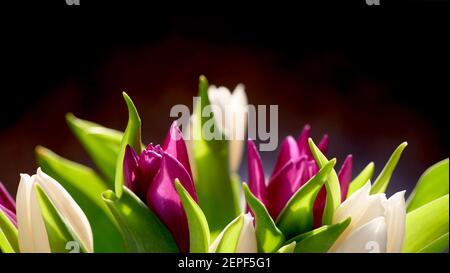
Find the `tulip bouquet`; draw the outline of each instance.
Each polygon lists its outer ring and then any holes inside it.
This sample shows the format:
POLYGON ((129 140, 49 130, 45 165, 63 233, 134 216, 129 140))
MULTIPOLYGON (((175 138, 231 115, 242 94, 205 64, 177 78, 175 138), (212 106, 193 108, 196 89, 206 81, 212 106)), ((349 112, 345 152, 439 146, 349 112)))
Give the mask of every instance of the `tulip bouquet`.
POLYGON ((0 249, 2 253, 15 252, 187 252, 234 253, 257 252, 261 253, 348 252, 442 252, 448 247, 449 189, 449 159, 437 163, 424 172, 413 191, 405 201, 405 190, 386 197, 385 193, 395 168, 407 143, 399 144, 374 180, 374 164, 370 163, 355 177, 352 171, 352 155, 348 155, 338 169, 336 159, 327 158, 328 136, 324 136, 317 146, 310 136, 311 126, 305 125, 297 140, 289 136, 282 142, 273 171, 267 178, 257 147, 251 139, 247 141, 247 158, 248 182, 242 182, 237 174, 246 141, 237 139, 209 139, 202 137, 202 127, 209 122, 218 127, 220 134, 226 135, 237 130, 245 130, 245 116, 235 109, 248 103, 244 90, 240 84, 233 93, 224 87, 209 86, 206 78, 201 77, 199 87, 201 101, 196 105, 187 130, 182 132, 177 121, 172 124, 163 143, 144 145, 141 140, 141 119, 131 99, 123 93, 129 114, 127 126, 123 133, 67 114, 67 123, 96 166, 95 170, 64 158, 43 147, 36 147, 36 156, 39 167, 35 175, 21 174, 15 202, 0 182, 0 249), (209 104, 233 115, 231 122, 221 122, 212 115, 212 121, 201 116, 202 109, 209 104))

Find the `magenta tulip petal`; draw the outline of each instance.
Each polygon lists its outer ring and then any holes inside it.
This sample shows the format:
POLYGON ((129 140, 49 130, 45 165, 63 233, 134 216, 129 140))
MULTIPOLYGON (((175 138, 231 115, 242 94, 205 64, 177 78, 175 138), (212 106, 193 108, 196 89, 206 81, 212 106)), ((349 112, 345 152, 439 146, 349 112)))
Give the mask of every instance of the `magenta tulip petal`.
POLYGON ((191 166, 190 166, 188 154, 185 142, 183 138, 183 134, 179 129, 176 121, 172 123, 163 145, 163 150, 168 153, 174 157, 182 164, 192 178, 191 166))
POLYGON ((150 143, 146 148, 145 150, 150 150, 156 152, 158 154, 162 155, 164 151, 163 150, 159 144, 155 146, 154 147, 152 143, 150 143))
POLYGON ((308 142, 308 138, 310 137, 311 128, 310 125, 306 124, 303 128, 297 140, 297 143, 300 155, 308 155, 309 158, 313 157, 312 156, 309 146, 308 142))
MULTIPOLYGON (((276 161, 271 177, 267 186, 265 186, 264 172, 262 166, 261 159, 253 141, 248 140, 248 170, 249 188, 258 199, 264 203, 273 219, 276 219, 294 193, 299 189, 315 175, 316 175, 319 169, 309 147, 308 140, 311 134, 311 127, 307 123, 303 128, 297 140, 289 136, 285 138, 281 145, 279 154, 276 161)), ((326 189, 322 188, 319 193, 314 205, 314 223, 316 227, 321 225, 322 216, 326 198, 326 189)), ((351 159, 344 164, 342 173, 343 183, 346 195, 351 174, 351 159), (348 173, 350 167, 350 175, 348 173)), ((323 153, 327 153, 329 141, 328 135, 325 134, 317 146, 323 153)))
POLYGON ((248 140, 247 145, 248 143, 248 183, 250 191, 265 205, 267 206, 267 188, 265 182, 265 178, 261 159, 256 147, 252 140, 248 140))
POLYGON ((160 165, 160 161, 163 153, 159 153, 154 150, 144 150, 140 156, 138 160, 138 163, 140 168, 141 174, 145 177, 149 177, 153 178, 156 174, 159 169, 160 165))
POLYGON ((175 179, 179 179, 181 183, 191 195, 193 199, 197 201, 197 198, 192 180, 190 176, 182 164, 169 154, 168 153, 164 153, 161 160, 160 170, 151 184, 147 193, 147 203, 152 210, 167 227, 171 232, 177 244, 182 252, 188 252, 189 248, 189 232, 187 218, 180 199, 175 187, 175 179))
POLYGON ((138 163, 139 161, 138 182, 137 189, 139 194, 143 194, 142 200, 146 200, 148 189, 150 185, 158 173, 160 169, 162 155, 158 153, 154 150, 144 150, 139 158, 138 163))
POLYGON ((317 173, 317 169, 315 168, 316 164, 315 161, 308 160, 308 159, 307 155, 303 155, 303 156, 299 158, 298 163, 297 171, 293 185, 293 191, 294 193, 308 181, 317 173))
POLYGON ((345 200, 351 180, 352 172, 352 155, 348 155, 345 160, 338 174, 339 184, 340 182, 341 196, 341 202, 345 200))
POLYGON ((295 177, 298 171, 298 166, 299 160, 297 159, 295 163, 293 160, 288 161, 284 167, 269 181, 267 189, 268 195, 268 210, 273 219, 276 219, 294 192, 293 186, 295 177))
POLYGON ((1 205, 11 211, 15 214, 16 208, 16 206, 13 198, 12 197, 1 182, 0 183, 0 205, 1 205))
POLYGON ((140 197, 142 198, 142 192, 139 191, 138 171, 138 162, 139 158, 135 152, 131 147, 127 145, 125 152, 123 166, 123 172, 125 184, 126 188, 127 187, 134 192, 140 197))
POLYGON ((296 141, 295 140, 292 136, 287 136, 281 145, 280 150, 274 169, 272 173, 271 180, 275 177, 275 176, 290 160, 294 160, 296 159, 300 156, 298 146, 296 141))
POLYGON ((326 154, 328 150, 329 140, 329 138, 327 134, 325 134, 320 141, 317 147, 318 147, 321 152, 322 150, 322 153, 326 154))
MULTIPOLYGON (((313 209, 313 217, 314 225, 313 223, 314 228, 319 228, 322 224, 322 218, 326 200, 326 189, 324 185, 319 192, 316 198, 313 209)), ((309 169, 311 177, 312 177, 317 173, 319 169, 315 161, 311 161, 310 169, 309 169)))
POLYGON ((314 225, 313 223, 314 228, 319 228, 322 224, 322 220, 323 212, 325 207, 326 195, 326 189, 324 185, 319 192, 316 198, 313 209, 313 215, 314 225))
POLYGON ((15 213, 10 210, 4 206, 0 204, 0 211, 4 213, 9 220, 17 227, 17 219, 15 213))

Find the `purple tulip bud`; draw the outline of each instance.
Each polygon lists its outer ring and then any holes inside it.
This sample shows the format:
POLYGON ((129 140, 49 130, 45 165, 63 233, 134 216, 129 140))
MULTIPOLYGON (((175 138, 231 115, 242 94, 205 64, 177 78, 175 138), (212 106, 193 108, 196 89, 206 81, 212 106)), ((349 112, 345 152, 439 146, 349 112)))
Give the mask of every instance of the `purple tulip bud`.
POLYGON ((311 128, 309 124, 306 124, 303 128, 297 140, 297 143, 300 155, 308 155, 308 159, 312 157, 312 154, 311 154, 308 142, 310 135, 311 128))
POLYGON ((247 145, 248 143, 248 183, 250 191, 265 205, 268 206, 267 199, 267 188, 265 182, 265 177, 261 159, 258 151, 257 150, 256 146, 252 140, 248 140, 247 145))
POLYGON ((178 178, 182 184, 191 195, 195 201, 197 201, 197 197, 195 193, 194 185, 190 175, 181 163, 168 153, 163 153, 160 170, 150 185, 147 194, 147 203, 152 210, 168 228, 171 232, 180 249, 181 252, 188 252, 189 248, 189 232, 187 218, 180 199, 176 190, 174 181, 178 178))
POLYGON ((351 182, 352 170, 352 156, 351 154, 346 157, 346 158, 338 174, 339 184, 340 182, 341 196, 341 202, 343 202, 346 198, 350 182, 351 182))
POLYGON ((318 147, 321 152, 325 154, 326 154, 328 150, 329 138, 327 134, 325 134, 320 141, 317 147, 318 147))
POLYGON ((192 177, 191 167, 190 166, 188 154, 185 142, 183 138, 183 134, 178 127, 176 120, 171 126, 164 142, 162 149, 176 158, 184 167, 188 172, 191 177, 192 177))
POLYGON ((291 160, 275 175, 271 179, 268 184, 268 210, 273 219, 276 219, 281 211, 284 207, 286 203, 293 194, 292 183, 297 172, 296 166, 299 162, 294 162, 294 160, 291 160))
MULTIPOLYGON (((291 197, 307 182, 320 171, 309 147, 308 141, 311 131, 310 125, 305 125, 296 141, 290 135, 285 139, 281 145, 279 154, 276 161, 274 169, 270 178, 269 182, 266 187, 264 176, 264 172, 259 154, 253 141, 248 140, 248 170, 249 188, 252 193, 265 205, 273 219, 277 218, 291 197)), ((351 178, 352 164, 352 156, 349 155, 342 166, 338 176, 340 183, 342 199, 343 201, 347 193, 351 178)), ((314 205, 314 216, 315 226, 320 226, 326 198, 326 191, 324 186, 319 192, 314 205)), ((325 134, 317 146, 324 154, 328 151, 329 137, 325 134)))
POLYGON ((287 136, 281 145, 280 150, 274 169, 272 173, 271 179, 273 179, 276 174, 291 160, 300 157, 299 150, 297 143, 293 137, 291 136, 287 136))
POLYGON ((187 219, 184 209, 175 187, 175 179, 179 179, 181 183, 195 201, 198 202, 192 177, 187 150, 182 134, 174 121, 170 129, 162 147, 158 145, 149 144, 143 152, 139 155, 129 146, 126 147, 124 159, 124 175, 125 185, 133 191, 138 197, 142 199, 167 227, 172 234, 181 252, 189 252, 189 231, 187 219))

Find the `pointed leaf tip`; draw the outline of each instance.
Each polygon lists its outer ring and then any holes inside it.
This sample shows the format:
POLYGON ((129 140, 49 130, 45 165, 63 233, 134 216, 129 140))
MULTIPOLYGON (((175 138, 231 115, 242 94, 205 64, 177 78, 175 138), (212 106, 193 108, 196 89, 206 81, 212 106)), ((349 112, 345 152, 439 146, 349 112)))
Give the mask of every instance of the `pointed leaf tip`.
POLYGON ((296 242, 294 241, 282 247, 276 252, 279 253, 293 253, 295 249, 296 245, 296 242))
POLYGON ((221 253, 235 253, 239 242, 241 231, 244 225, 244 214, 241 214, 228 224, 210 247, 210 252, 221 253))
POLYGON ((129 96, 123 91, 123 96, 128 108, 128 121, 127 126, 120 144, 120 148, 116 163, 115 183, 115 191, 119 198, 121 197, 123 189, 124 182, 123 167, 123 162, 125 153, 125 149, 128 144, 138 153, 142 152, 141 135, 141 121, 137 110, 133 102, 129 96))
MULTIPOLYGON (((334 212, 341 203, 341 192, 340 185, 337 173, 333 168, 330 173, 325 184, 326 189, 327 193, 326 197, 325 206, 322 219, 322 224, 331 224, 334 212)), ((318 166, 322 168, 329 162, 326 157, 322 152, 315 144, 311 138, 309 138, 308 143, 314 158, 318 166)))
POLYGON ((243 188, 246 200, 253 213, 255 216, 255 227, 258 250, 264 253, 268 253, 273 252, 280 248, 284 241, 285 241, 285 237, 282 232, 278 229, 273 220, 270 216, 266 208, 253 194, 246 183, 243 183, 243 188))
POLYGON ((128 110, 130 118, 135 120, 141 122, 141 120, 136 107, 134 103, 131 98, 130 98, 126 92, 123 92, 123 97, 127 105, 128 110))
POLYGON ((402 143, 394 150, 394 151, 387 162, 385 166, 376 179, 373 185, 371 190, 371 194, 382 193, 384 193, 386 189, 389 184, 391 177, 398 163, 403 152, 407 145, 408 145, 406 141, 402 143))
POLYGON ((363 186, 372 178, 374 171, 375 166, 373 162, 370 162, 358 175, 358 176, 353 179, 349 186, 349 188, 347 194, 347 199, 349 197, 363 186))
POLYGON ((204 83, 208 84, 208 81, 205 75, 200 75, 199 77, 199 81, 200 83, 204 83))

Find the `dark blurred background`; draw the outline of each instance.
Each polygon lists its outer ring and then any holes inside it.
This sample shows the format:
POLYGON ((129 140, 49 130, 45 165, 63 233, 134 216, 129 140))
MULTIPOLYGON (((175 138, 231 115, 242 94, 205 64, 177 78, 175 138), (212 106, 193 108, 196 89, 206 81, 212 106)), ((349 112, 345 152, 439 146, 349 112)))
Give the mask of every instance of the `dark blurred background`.
MULTIPOLYGON (((289 133, 297 136, 305 122, 311 124, 314 138, 318 140, 324 132, 331 136, 329 154, 342 162, 347 153, 353 153, 355 175, 370 161, 374 161, 378 173, 395 147, 406 139, 409 144, 399 164, 388 192, 404 189, 411 190, 422 172, 430 165, 448 156, 447 103, 449 66, 448 53, 448 5, 436 0, 425 5, 416 1, 406 1, 391 8, 383 1, 381 7, 368 7, 363 0, 350 5, 297 6, 256 3, 219 5, 196 2, 184 7, 174 2, 167 5, 130 6, 123 1, 114 4, 109 1, 100 1, 98 5, 81 0, 81 6, 66 6, 63 0, 50 3, 38 3, 2 8, 9 17, 2 17, 1 34, 2 85, 0 89, 0 179, 12 193, 16 192, 20 172, 35 173, 34 147, 40 144, 67 158, 92 166, 91 161, 66 126, 64 116, 69 111, 79 117, 121 130, 126 126, 127 114, 120 91, 125 91, 133 98, 143 121, 143 137, 145 142, 161 143, 172 120, 169 116, 170 108, 176 104, 192 105, 192 96, 197 94, 198 75, 205 74, 212 84, 228 86, 231 90, 239 83, 244 83, 250 104, 279 104, 279 142, 289 133)), ((262 154, 267 174, 272 170, 275 153, 266 152, 262 154)), ((242 176, 246 177, 246 159, 240 168, 242 176)))

